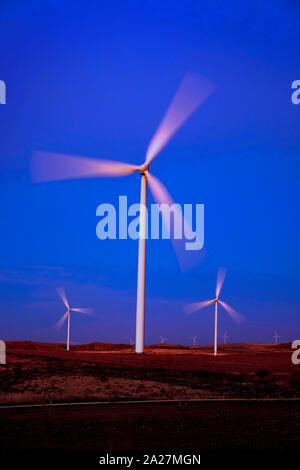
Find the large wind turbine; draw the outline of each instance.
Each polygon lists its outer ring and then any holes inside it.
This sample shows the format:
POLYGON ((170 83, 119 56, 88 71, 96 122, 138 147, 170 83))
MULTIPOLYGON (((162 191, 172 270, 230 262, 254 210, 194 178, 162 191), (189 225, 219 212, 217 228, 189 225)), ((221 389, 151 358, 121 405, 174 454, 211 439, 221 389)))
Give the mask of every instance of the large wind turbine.
POLYGON ((243 316, 239 314, 239 313, 224 302, 219 299, 220 294, 225 277, 226 270, 221 268, 218 271, 216 290, 216 296, 214 299, 200 302, 193 303, 185 305, 185 311, 189 314, 194 312, 214 303, 215 305, 215 314, 214 337, 214 355, 217 356, 217 347, 218 325, 218 304, 220 304, 227 312, 237 323, 241 323, 243 319, 243 316))
MULTIPOLYGON (((177 131, 206 98, 211 94, 215 87, 210 81, 195 74, 187 73, 183 79, 160 125, 154 135, 147 149, 144 163, 139 166, 116 161, 111 161, 72 156, 54 153, 36 152, 31 160, 31 173, 33 182, 40 182, 78 178, 101 177, 118 177, 140 172, 141 180, 138 261, 136 319, 136 352, 141 354, 144 350, 145 293, 145 271, 147 224, 146 206, 147 202, 147 183, 148 183, 156 203, 173 205, 173 200, 162 183, 149 172, 149 165, 177 131)), ((175 205, 174 210, 174 225, 182 222, 182 213, 175 205)), ((161 212, 164 223, 168 226, 169 214, 165 207, 161 206, 161 212)), ((174 240, 175 251, 178 247, 178 240, 174 240)))
POLYGON ((63 288, 58 288, 57 291, 67 310, 65 314, 61 317, 59 321, 57 322, 56 327, 59 328, 62 326, 66 319, 67 319, 68 323, 67 324, 67 349, 69 352, 70 338, 70 319, 71 311, 79 312, 82 313, 86 314, 90 314, 94 311, 93 310, 89 308, 71 308, 67 299, 66 296, 65 292, 63 288))

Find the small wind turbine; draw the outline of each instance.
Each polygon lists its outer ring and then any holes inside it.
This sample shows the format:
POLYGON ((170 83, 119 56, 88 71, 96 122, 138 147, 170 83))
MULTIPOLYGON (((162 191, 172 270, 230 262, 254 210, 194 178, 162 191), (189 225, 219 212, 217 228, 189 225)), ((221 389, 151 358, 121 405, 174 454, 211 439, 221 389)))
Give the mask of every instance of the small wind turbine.
POLYGON ((186 305, 185 308, 186 313, 189 314, 214 303, 215 305, 215 315, 214 338, 214 355, 217 356, 217 339, 218 317, 218 304, 220 304, 227 312, 237 323, 241 323, 243 319, 242 315, 241 315, 236 311, 224 302, 219 299, 220 294, 223 283, 225 278, 226 270, 221 268, 218 271, 216 290, 216 296, 214 299, 190 304, 186 305))
MULTIPOLYGON (((173 200, 164 186, 157 178, 150 173, 149 166, 177 131, 214 90, 215 86, 208 80, 194 73, 187 73, 183 79, 161 122, 149 144, 146 152, 144 164, 140 165, 135 165, 122 162, 79 157, 55 153, 36 152, 31 161, 31 177, 33 182, 41 182, 80 178, 103 177, 117 177, 129 175, 135 172, 139 172, 141 176, 140 203, 138 261, 136 319, 136 353, 144 353, 145 300, 145 279, 147 224, 147 185, 148 183, 155 200, 160 205, 163 220, 168 231, 170 231, 170 205, 174 208, 174 231, 175 235, 182 227, 182 211, 174 205, 173 200)), ((173 244, 179 258, 182 249, 178 240, 174 235, 173 244)), ((185 221, 185 233, 192 233, 190 225, 185 221)))
POLYGON ((223 336, 224 342, 224 344, 227 344, 227 339, 229 339, 229 335, 228 337, 226 329, 223 336))
POLYGON ((276 330, 275 333, 273 337, 273 338, 275 341, 276 346, 278 343, 278 338, 280 338, 280 337, 277 332, 276 330))
POLYGON ((79 312, 82 313, 86 314, 90 314, 94 311, 93 310, 88 308, 71 308, 66 297, 66 296, 65 292, 63 288, 58 288, 57 291, 62 301, 67 309, 66 313, 62 316, 58 322, 57 321, 56 327, 59 328, 62 326, 66 319, 68 320, 67 327, 67 349, 69 352, 70 338, 70 317, 71 311, 79 312))
POLYGON ((162 344, 166 343, 167 340, 168 339, 161 336, 160 337, 160 343, 162 344))
POLYGON ((194 347, 197 343, 198 336, 196 335, 191 337, 193 345, 194 347))

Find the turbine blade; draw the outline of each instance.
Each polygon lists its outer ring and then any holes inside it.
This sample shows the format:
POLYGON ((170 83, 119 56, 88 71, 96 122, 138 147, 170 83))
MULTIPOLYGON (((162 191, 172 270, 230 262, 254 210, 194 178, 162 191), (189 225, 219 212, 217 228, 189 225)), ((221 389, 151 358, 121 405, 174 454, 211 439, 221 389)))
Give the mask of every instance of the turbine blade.
POLYGON ((220 268, 219 267, 217 276, 216 293, 216 298, 219 298, 220 293, 223 285, 226 274, 226 269, 224 268, 220 268))
POLYGON ((147 171, 146 174, 148 183, 154 199, 159 206, 159 209, 161 213, 164 226, 169 235, 171 240, 180 266, 183 271, 185 271, 198 264, 204 254, 204 250, 193 251, 189 252, 185 248, 186 239, 183 234, 192 233, 192 228, 186 219, 185 219, 179 204, 175 204, 171 196, 168 192, 166 188, 160 180, 147 171), (173 229, 171 234, 171 213, 173 213, 173 229))
POLYGON ((170 235, 170 208, 172 207, 174 214, 174 234, 182 232, 182 228, 183 216, 180 206, 175 204, 171 196, 168 192, 166 188, 163 184, 158 178, 147 172, 147 180, 154 199, 161 206, 161 210, 163 221, 170 235))
POLYGON ((31 159, 31 179, 33 183, 41 182, 80 178, 101 177, 114 176, 116 177, 128 175, 138 170, 137 166, 120 162, 88 158, 57 153, 35 152, 31 159))
POLYGON ((149 164, 165 146, 176 132, 192 114, 205 100, 212 92, 215 88, 215 85, 205 78, 195 73, 188 72, 184 77, 168 108, 162 121, 149 144, 146 154, 146 163, 149 164))
POLYGON ((61 299, 67 309, 71 308, 69 306, 69 305, 64 289, 61 287, 57 289, 57 292, 61 299))
POLYGON ((244 317, 231 307, 227 304, 224 302, 219 300, 219 302, 222 306, 233 319, 236 323, 240 324, 244 321, 244 317))
POLYGON ((68 315, 69 311, 67 311, 60 319, 56 324, 55 327, 59 329, 60 328, 61 328, 66 319, 68 315))
POLYGON ((184 310, 186 314, 190 314, 207 306, 211 305, 214 301, 215 300, 206 300, 208 301, 204 301, 188 304, 187 303, 184 307, 184 310))
POLYGON ((74 311, 89 315, 92 315, 94 312, 92 308, 73 308, 70 310, 74 311))

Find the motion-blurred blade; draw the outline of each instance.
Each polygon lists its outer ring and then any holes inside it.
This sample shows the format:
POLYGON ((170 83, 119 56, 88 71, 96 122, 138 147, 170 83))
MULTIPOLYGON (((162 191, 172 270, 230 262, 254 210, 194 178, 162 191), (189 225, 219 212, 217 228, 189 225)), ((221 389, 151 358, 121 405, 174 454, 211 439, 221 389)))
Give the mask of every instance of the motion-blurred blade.
POLYGON ((195 73, 188 72, 184 77, 174 97, 173 98, 161 123, 149 144, 146 155, 146 163, 149 164, 168 142, 175 133, 212 92, 215 88, 215 85, 205 78, 195 73))
POLYGON ((69 306, 69 305, 64 289, 61 287, 57 289, 57 292, 64 304, 67 309, 71 308, 69 306))
POLYGON ((60 319, 56 324, 55 327, 59 329, 60 327, 61 329, 61 327, 65 321, 69 313, 69 311, 67 311, 60 319))
POLYGON ((213 300, 208 300, 206 301, 198 302, 185 305, 184 308, 184 310, 186 314, 190 314, 207 306, 212 304, 215 301, 213 300))
POLYGON ((172 198, 165 187, 160 180, 148 172, 146 172, 147 180, 154 199, 157 204, 159 204, 163 222, 166 230, 169 234, 181 269, 185 271, 197 265, 204 254, 202 250, 190 252, 185 249, 185 244, 188 240, 184 237, 184 233, 193 233, 189 223, 184 217, 180 205, 175 204, 172 198), (173 213, 173 229, 171 232, 171 222, 172 220, 170 214, 173 213))
POLYGON ((35 152, 31 159, 31 179, 33 183, 79 178, 102 177, 118 177, 130 174, 138 170, 137 166, 120 162, 88 158, 62 154, 42 152, 35 152))
POLYGON ((147 172, 146 174, 150 189, 152 193, 153 197, 157 204, 161 205, 161 211, 163 220, 166 227, 170 234, 170 208, 172 207, 174 214, 174 223, 173 228, 174 234, 182 232, 183 228, 183 214, 180 206, 175 204, 171 196, 168 192, 166 188, 163 184, 158 178, 147 172))
POLYGON ((227 304, 224 302, 219 300, 219 302, 222 306, 233 319, 235 322, 239 324, 243 322, 244 321, 244 317, 231 307, 227 304))
POLYGON ((70 310, 82 313, 89 315, 92 315, 94 311, 93 310, 92 308, 73 308, 70 310))
POLYGON ((220 268, 219 267, 217 276, 216 293, 216 298, 219 298, 220 293, 223 285, 226 274, 226 269, 224 268, 220 268))

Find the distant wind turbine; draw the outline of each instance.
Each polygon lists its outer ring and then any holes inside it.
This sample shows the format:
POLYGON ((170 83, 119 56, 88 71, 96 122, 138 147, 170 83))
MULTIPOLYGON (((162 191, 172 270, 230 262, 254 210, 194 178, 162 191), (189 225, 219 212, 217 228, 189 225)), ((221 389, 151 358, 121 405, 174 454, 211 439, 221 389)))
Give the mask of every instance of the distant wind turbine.
POLYGON ((68 323, 67 324, 67 349, 69 352, 70 338, 70 317, 71 311, 79 312, 81 313, 88 314, 92 314, 93 310, 89 308, 71 308, 67 299, 66 296, 65 292, 63 288, 58 288, 57 291, 62 301, 67 309, 66 313, 62 316, 58 322, 57 321, 56 327, 59 328, 62 326, 66 319, 67 319, 68 323))
MULTIPOLYGON (((149 172, 149 165, 163 149, 176 132, 213 91, 215 87, 210 81, 193 73, 186 73, 161 123, 157 129, 147 149, 144 164, 136 165, 115 161, 86 158, 54 153, 36 152, 31 161, 31 176, 33 182, 40 182, 80 178, 103 177, 116 177, 125 176, 139 171, 141 177, 139 235, 137 288, 136 317, 136 353, 144 353, 145 299, 145 272, 146 254, 147 220, 146 210, 147 200, 147 182, 156 202, 160 205, 162 216, 165 226, 169 231, 170 219, 169 207, 173 205, 174 220, 174 235, 182 229, 182 211, 176 206, 163 184, 149 172)), ((182 244, 174 237, 173 244, 179 260, 182 253, 182 244)), ((192 233, 191 228, 185 220, 185 231, 192 233)))
POLYGON ((167 340, 168 339, 161 336, 160 337, 160 343, 162 344, 166 343, 167 340))
POLYGON ((216 296, 214 299, 185 305, 185 312, 188 314, 192 313, 198 310, 214 303, 215 305, 215 316, 214 339, 214 355, 217 356, 217 339, 218 317, 218 304, 220 304, 235 321, 240 324, 244 317, 224 302, 219 299, 220 294, 223 283, 225 278, 226 270, 221 267, 218 271, 217 283, 216 288, 216 296))
POLYGON ((275 333, 273 337, 273 338, 275 342, 275 344, 278 344, 278 338, 280 338, 280 337, 277 332, 276 330, 275 333))
POLYGON ((227 339, 229 339, 229 335, 228 337, 226 329, 223 336, 224 342, 224 344, 227 344, 227 339))
POLYGON ((189 339, 192 339, 193 346, 195 346, 197 343, 198 336, 196 335, 194 336, 193 336, 189 339))

